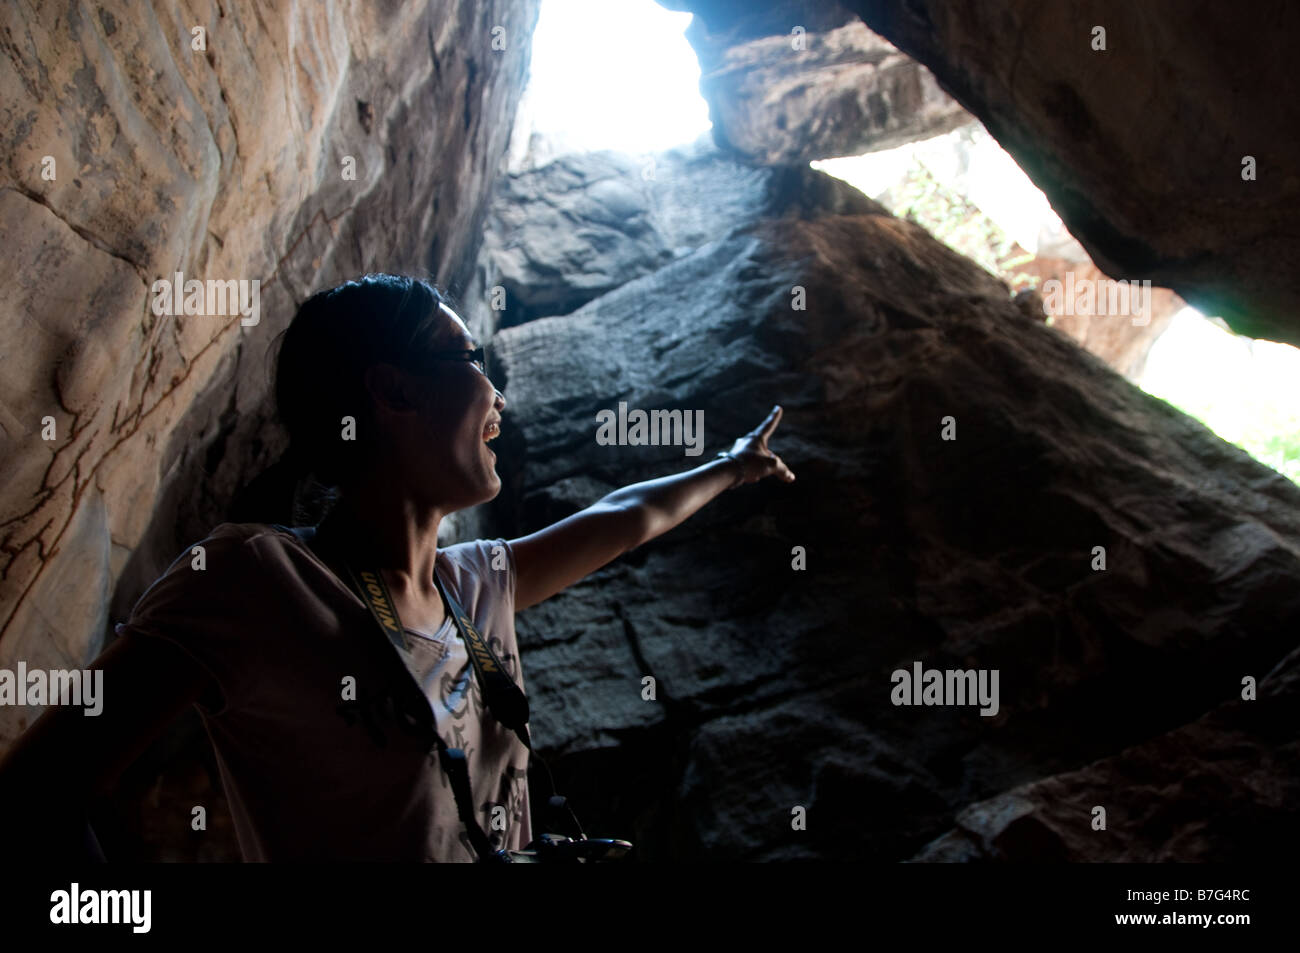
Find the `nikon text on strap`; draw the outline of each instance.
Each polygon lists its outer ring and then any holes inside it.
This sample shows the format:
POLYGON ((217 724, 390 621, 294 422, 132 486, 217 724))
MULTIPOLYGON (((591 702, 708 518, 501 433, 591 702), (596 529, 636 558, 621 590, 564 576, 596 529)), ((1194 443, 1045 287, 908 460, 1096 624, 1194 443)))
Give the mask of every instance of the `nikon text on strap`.
MULTIPOLYGON (((435 569, 434 576, 435 584, 466 646, 467 653, 474 667, 490 711, 496 720, 516 733, 526 748, 532 749, 527 729, 529 708, 526 696, 505 670, 499 659, 465 612, 445 587, 435 569)), ((381 629, 395 647, 409 652, 410 645, 399 619, 395 603, 381 574, 377 569, 353 570, 350 563, 345 563, 355 588, 359 591, 381 629)))

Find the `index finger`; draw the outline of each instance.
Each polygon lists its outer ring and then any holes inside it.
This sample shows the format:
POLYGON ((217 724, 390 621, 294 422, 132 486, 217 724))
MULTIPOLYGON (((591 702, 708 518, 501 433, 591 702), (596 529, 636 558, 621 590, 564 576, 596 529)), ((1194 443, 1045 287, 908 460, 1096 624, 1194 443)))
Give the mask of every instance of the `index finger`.
POLYGON ((777 404, 761 424, 758 429, 761 437, 765 439, 773 433, 780 420, 783 415, 783 408, 777 404))

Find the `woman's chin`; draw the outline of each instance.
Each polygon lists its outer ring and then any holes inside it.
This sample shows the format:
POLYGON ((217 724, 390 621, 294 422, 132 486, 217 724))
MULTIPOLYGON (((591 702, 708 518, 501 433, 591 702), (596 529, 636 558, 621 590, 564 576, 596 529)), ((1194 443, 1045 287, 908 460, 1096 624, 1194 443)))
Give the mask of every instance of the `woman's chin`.
POLYGON ((485 455, 488 459, 486 470, 486 475, 487 481, 491 489, 491 493, 488 499, 494 498, 499 493, 502 486, 502 482, 500 477, 495 468, 497 459, 495 453, 485 446, 485 455))

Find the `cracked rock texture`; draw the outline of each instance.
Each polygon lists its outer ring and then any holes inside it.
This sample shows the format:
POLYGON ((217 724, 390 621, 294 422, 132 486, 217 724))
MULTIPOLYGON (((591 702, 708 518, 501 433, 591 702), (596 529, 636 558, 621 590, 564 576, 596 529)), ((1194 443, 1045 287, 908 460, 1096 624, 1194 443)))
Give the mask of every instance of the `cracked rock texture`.
MULTIPOLYGON (((3 235, 0 376, 0 666, 79 667, 96 654, 112 618, 124 618, 131 602, 181 548, 221 521, 234 490, 279 454, 281 435, 268 425, 266 349, 303 297, 320 287, 374 268, 430 274, 457 290, 469 279, 487 195, 506 145, 526 71, 538 0, 410 3, 341 1, 308 4, 250 3, 151 8, 128 2, 7 4, 0 11, 0 231, 3 235), (260 322, 244 328, 237 317, 154 315, 150 285, 179 271, 187 278, 260 280, 260 322), (206 51, 193 49, 192 27, 204 26, 206 51), (492 49, 493 26, 505 27, 506 49, 492 49)), ((8 705, 0 710, 0 748, 21 732, 34 713, 8 705)))
MULTIPOLYGON (((892 148, 914 140, 940 135, 970 120, 967 111, 939 87, 928 70, 854 18, 834 28, 816 30, 801 19, 802 35, 793 32, 792 22, 770 22, 777 35, 769 35, 748 17, 722 35, 711 35, 703 18, 694 17, 686 35, 697 51, 701 67, 701 92, 709 102, 715 140, 756 165, 783 165, 892 148)), ((829 15, 833 3, 819 18, 829 15)))
MULTIPOLYGON (((935 0, 841 0, 818 4, 796 0, 671 0, 663 5, 693 11, 705 25, 688 33, 705 65, 722 59, 713 38, 734 38, 740 56, 761 37, 789 38, 794 25, 807 24, 810 48, 829 50, 833 30, 858 20, 930 70, 940 87, 974 115, 1025 170, 1102 271, 1116 278, 1145 279, 1172 290, 1206 314, 1221 315, 1237 333, 1300 344, 1300 301, 1294 276, 1300 257, 1300 237, 1293 224, 1300 216, 1300 71, 1293 69, 1291 37, 1300 35, 1300 8, 1286 0, 1258 0, 1244 5, 1202 4, 1190 7, 1181 0, 1088 0, 1063 5, 1001 0, 966 4, 935 0), (1106 50, 1093 50, 1093 27, 1106 30, 1106 50), (1254 157, 1255 178, 1243 181, 1243 160, 1254 157)), ((720 98, 745 97, 748 125, 779 124, 786 116, 784 99, 753 97, 740 82, 710 88, 720 98)), ((813 109, 799 125, 803 157, 841 155, 838 123, 822 123, 813 109)), ((714 116, 729 114, 726 102, 712 106, 714 116)), ((741 143, 741 155, 762 157, 741 143)))

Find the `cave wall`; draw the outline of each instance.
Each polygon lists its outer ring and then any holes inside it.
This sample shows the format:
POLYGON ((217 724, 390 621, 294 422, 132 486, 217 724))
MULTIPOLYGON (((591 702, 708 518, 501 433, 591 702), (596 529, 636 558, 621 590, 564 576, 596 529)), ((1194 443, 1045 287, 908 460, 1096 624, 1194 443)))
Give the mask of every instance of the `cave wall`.
MULTIPOLYGON (((1 11, 0 230, 6 241, 0 276, 9 292, 0 304, 0 430, 0 666, 79 667, 96 654, 109 622, 124 618, 136 596, 184 546, 224 519, 233 494, 283 449, 268 407, 268 346, 309 292, 371 269, 431 275, 457 292, 469 282, 487 197, 506 146, 526 75, 538 0, 408 3, 343 0, 309 4, 201 3, 168 8, 133 2, 6 4, 1 11), (219 316, 155 316, 151 283, 180 271, 188 278, 260 280, 260 321, 219 316), (42 417, 54 417, 55 439, 42 440, 42 417)), ((0 710, 0 749, 19 733, 35 713, 8 705, 0 710)))

